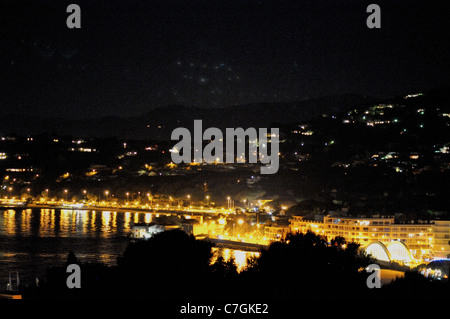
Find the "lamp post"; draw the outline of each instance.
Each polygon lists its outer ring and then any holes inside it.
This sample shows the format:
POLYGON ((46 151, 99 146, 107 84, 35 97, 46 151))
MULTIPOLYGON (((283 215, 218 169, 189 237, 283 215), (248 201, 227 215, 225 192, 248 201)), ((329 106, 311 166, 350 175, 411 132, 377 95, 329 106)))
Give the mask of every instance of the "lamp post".
POLYGON ((11 197, 12 187, 10 187, 8 188, 9 192, 9 199, 11 199, 11 197))
POLYGON ((64 189, 65 197, 65 201, 67 201, 67 196, 68 190, 66 189, 64 189))
POLYGON ((153 207, 153 195, 152 197, 150 193, 147 193, 146 195, 147 197, 147 201, 150 201, 150 206, 153 207))

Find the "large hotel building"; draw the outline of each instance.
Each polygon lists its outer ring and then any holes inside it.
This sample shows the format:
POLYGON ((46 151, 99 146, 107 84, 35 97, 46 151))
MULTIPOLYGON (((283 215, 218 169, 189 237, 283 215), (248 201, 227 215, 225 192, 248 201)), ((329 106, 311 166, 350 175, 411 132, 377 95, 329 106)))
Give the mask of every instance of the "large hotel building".
POLYGON ((416 223, 395 223, 394 217, 364 218, 342 217, 327 215, 321 221, 307 220, 300 216, 291 216, 289 227, 280 228, 276 226, 265 233, 270 239, 276 240, 282 237, 288 232, 304 232, 311 231, 325 236, 329 239, 339 236, 343 237, 349 242, 357 242, 368 251, 382 260, 391 261, 401 261, 412 264, 417 264, 421 262, 447 258, 450 254, 450 220, 438 220, 416 223))

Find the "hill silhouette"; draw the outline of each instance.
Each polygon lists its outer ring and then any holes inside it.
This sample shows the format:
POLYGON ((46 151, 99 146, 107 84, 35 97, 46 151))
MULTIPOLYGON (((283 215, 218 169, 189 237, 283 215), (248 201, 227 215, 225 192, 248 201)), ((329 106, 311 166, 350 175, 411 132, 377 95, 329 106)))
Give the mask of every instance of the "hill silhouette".
POLYGON ((330 96, 294 102, 281 102, 261 103, 242 105, 236 105, 224 108, 202 108, 179 105, 172 105, 153 109, 148 112, 138 116, 110 116, 88 119, 49 118, 20 114, 11 114, 0 118, 0 134, 4 135, 8 134, 31 135, 47 132, 51 134, 79 136, 114 137, 132 139, 170 140, 170 134, 175 127, 192 127, 194 118, 203 120, 204 127, 217 127, 222 129, 228 127, 270 127, 272 123, 289 123, 295 121, 306 121, 326 113, 334 113, 347 110, 349 108, 365 104, 373 100, 363 96, 347 94, 346 95, 330 96))

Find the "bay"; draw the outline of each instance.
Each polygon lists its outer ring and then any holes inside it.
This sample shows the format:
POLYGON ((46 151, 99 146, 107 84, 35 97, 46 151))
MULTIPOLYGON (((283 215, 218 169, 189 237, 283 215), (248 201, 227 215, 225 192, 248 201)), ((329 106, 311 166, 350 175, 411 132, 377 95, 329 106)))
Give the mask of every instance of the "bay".
MULTIPOLYGON (((0 211, 0 290, 4 290, 8 281, 9 272, 19 271, 21 283, 34 283, 37 277, 44 281, 46 272, 49 267, 62 265, 66 262, 69 251, 73 251, 78 259, 82 262, 90 262, 101 263, 111 266, 117 265, 117 257, 122 255, 129 242, 129 234, 134 223, 152 222, 153 213, 81 210, 47 209, 5 209, 0 211)), ((213 248, 214 256, 212 263, 220 254, 227 260, 232 257, 235 259, 238 269, 242 270, 246 264, 246 257, 258 253, 219 248, 213 248)))

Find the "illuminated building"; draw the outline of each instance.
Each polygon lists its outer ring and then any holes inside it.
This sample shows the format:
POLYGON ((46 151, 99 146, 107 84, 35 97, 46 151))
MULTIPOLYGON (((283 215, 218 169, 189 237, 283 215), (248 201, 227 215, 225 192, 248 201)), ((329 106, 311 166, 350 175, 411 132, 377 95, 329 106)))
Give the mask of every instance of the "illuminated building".
POLYGON ((446 220, 435 220, 433 227, 433 249, 436 258, 447 258, 450 254, 450 221, 446 220))
MULTIPOLYGON (((401 224, 395 222, 393 217, 387 218, 364 218, 344 217, 328 216, 323 217, 323 221, 306 220, 301 216, 293 216, 290 220, 291 232, 306 232, 310 230, 318 234, 326 236, 329 239, 339 236, 343 237, 350 242, 358 242, 363 249, 374 243, 379 243, 377 247, 372 247, 380 251, 382 257, 381 250, 387 251, 386 256, 392 255, 388 248, 392 247, 399 250, 399 245, 390 246, 395 242, 399 242, 403 244, 411 254, 415 262, 420 262, 429 260, 446 258, 450 253, 450 221, 445 221, 437 220, 421 223, 409 223, 401 224)), ((405 256, 401 261, 407 261, 405 256)))
POLYGON ((130 236, 134 239, 148 239, 152 237, 156 234, 160 233, 166 230, 178 229, 179 227, 176 225, 162 225, 151 223, 137 223, 132 226, 130 236))
POLYGON ((284 239, 285 239, 286 235, 290 232, 290 228, 289 225, 272 225, 270 226, 266 226, 264 229, 264 233, 266 238, 270 241, 278 241, 284 239))

